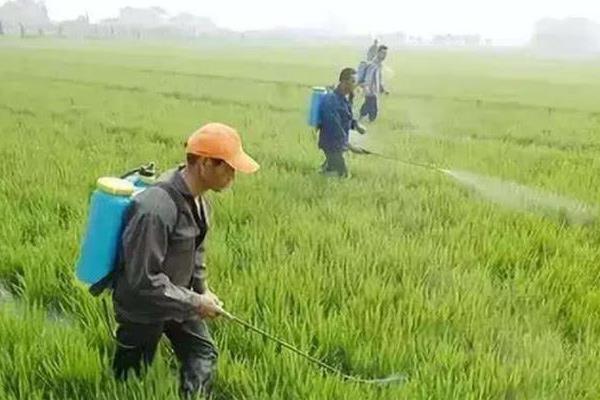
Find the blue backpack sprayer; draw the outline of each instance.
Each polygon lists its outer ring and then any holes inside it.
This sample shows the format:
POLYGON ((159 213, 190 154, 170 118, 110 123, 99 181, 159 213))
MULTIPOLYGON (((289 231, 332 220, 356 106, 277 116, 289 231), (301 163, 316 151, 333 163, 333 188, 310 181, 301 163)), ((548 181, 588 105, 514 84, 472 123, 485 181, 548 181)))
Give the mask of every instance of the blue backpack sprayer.
MULTIPOLYGON (((329 91, 327 87, 316 86, 312 88, 312 92, 310 98, 310 103, 308 115, 308 125, 314 128, 318 129, 321 123, 321 116, 320 109, 324 98, 329 91)), ((357 84, 361 85, 365 82, 367 69, 370 64, 366 61, 361 61, 358 66, 357 71, 357 84)))
POLYGON ((312 93, 310 99, 310 104, 308 118, 308 122, 309 126, 316 128, 320 127, 321 121, 321 115, 320 110, 323 100, 327 93, 327 89, 324 87, 312 87, 312 93))
POLYGON ((125 218, 133 197, 155 182, 156 177, 155 164, 151 163, 126 173, 119 178, 113 177, 102 177, 98 179, 96 189, 91 196, 89 212, 86 231, 82 243, 79 257, 76 268, 76 275, 78 279, 87 284, 91 285, 91 292, 96 295, 95 288, 109 278, 117 266, 121 235, 124 228, 125 218))

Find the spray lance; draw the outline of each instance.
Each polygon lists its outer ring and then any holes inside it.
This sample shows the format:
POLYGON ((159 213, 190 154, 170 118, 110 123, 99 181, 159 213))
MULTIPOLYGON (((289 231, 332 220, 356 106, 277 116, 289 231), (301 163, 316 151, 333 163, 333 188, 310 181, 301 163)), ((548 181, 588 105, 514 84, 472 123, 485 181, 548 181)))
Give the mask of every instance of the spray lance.
POLYGON ((303 351, 283 340, 278 338, 262 329, 220 308, 219 314, 228 320, 237 324, 243 327, 247 330, 251 331, 260 335, 267 339, 272 341, 315 364, 329 372, 339 376, 344 380, 362 384, 381 385, 396 384, 405 382, 407 378, 405 373, 395 374, 382 378, 365 378, 347 374, 332 366, 303 351))
POLYGON ((451 172, 445 169, 439 168, 432 165, 414 162, 403 160, 398 158, 392 157, 376 152, 372 151, 353 145, 349 148, 353 153, 358 154, 370 155, 378 157, 386 160, 393 161, 401 163, 408 165, 430 170, 431 171, 439 172, 444 174, 448 174, 451 172))

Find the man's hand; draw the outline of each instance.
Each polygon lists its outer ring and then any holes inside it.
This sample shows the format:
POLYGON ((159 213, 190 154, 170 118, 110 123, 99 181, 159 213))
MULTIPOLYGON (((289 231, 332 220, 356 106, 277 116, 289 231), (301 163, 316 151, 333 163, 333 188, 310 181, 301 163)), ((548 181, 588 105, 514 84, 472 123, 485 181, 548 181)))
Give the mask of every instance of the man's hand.
POLYGON ((356 131, 363 135, 367 133, 367 131, 365 127, 358 123, 356 123, 356 131))
POLYGON ((218 298, 211 293, 207 293, 199 295, 199 304, 197 308, 197 311, 200 317, 204 319, 213 319, 223 314, 223 310, 220 305, 218 298))
POLYGON ((209 289, 207 288, 204 293, 205 294, 213 299, 214 302, 220 306, 218 307, 223 307, 224 303, 218 298, 218 296, 209 289))

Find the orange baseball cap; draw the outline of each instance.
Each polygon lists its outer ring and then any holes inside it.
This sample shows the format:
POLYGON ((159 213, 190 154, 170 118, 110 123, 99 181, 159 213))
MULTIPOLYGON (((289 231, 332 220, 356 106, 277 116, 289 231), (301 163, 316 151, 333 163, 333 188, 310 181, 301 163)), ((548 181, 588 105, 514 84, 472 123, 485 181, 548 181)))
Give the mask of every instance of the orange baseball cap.
POLYGON ((240 135, 231 127, 221 123, 208 123, 190 135, 186 143, 186 153, 204 157, 220 159, 224 161, 237 171, 248 174, 256 172, 259 168, 259 164, 243 151, 240 135))

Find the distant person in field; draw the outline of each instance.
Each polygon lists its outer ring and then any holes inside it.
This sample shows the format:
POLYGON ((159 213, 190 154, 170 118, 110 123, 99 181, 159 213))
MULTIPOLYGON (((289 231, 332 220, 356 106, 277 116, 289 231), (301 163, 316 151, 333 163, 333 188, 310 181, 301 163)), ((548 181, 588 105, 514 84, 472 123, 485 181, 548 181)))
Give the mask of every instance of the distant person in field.
POLYGON ((212 122, 204 126, 190 136, 186 144, 186 164, 160 178, 167 186, 151 186, 136 196, 128 213, 122 239, 119 268, 114 279, 113 299, 117 323, 117 347, 112 367, 117 379, 125 380, 131 370, 138 374, 152 362, 163 333, 167 336, 180 363, 180 390, 183 398, 197 398, 209 395, 218 356, 217 350, 205 322, 223 314, 220 301, 207 284, 204 256, 204 240, 209 229, 207 204, 203 197, 210 190, 219 192, 233 184, 236 171, 253 174, 259 165, 243 151, 239 135, 232 127, 212 122))
POLYGON ((344 157, 344 152, 348 150, 355 151, 349 141, 349 134, 351 129, 355 129, 363 135, 367 131, 354 119, 352 111, 351 100, 357 84, 356 70, 350 68, 346 68, 341 71, 338 84, 334 91, 328 93, 323 100, 320 110, 320 117, 321 121, 319 137, 319 148, 325 153, 325 160, 321 168, 321 172, 327 176, 348 177, 348 172, 344 157))
POLYGON ((383 85, 383 76, 382 72, 383 68, 383 61, 386 59, 388 50, 387 46, 383 45, 378 48, 377 54, 374 59, 366 66, 366 70, 364 74, 364 80, 361 85, 364 92, 364 102, 360 110, 360 120, 368 116, 370 122, 374 122, 378 115, 378 99, 381 93, 388 94, 383 85))
POLYGON ((366 60, 367 62, 371 62, 376 56, 379 48, 379 43, 378 39, 375 39, 373 43, 369 48, 367 52, 367 56, 366 60))

